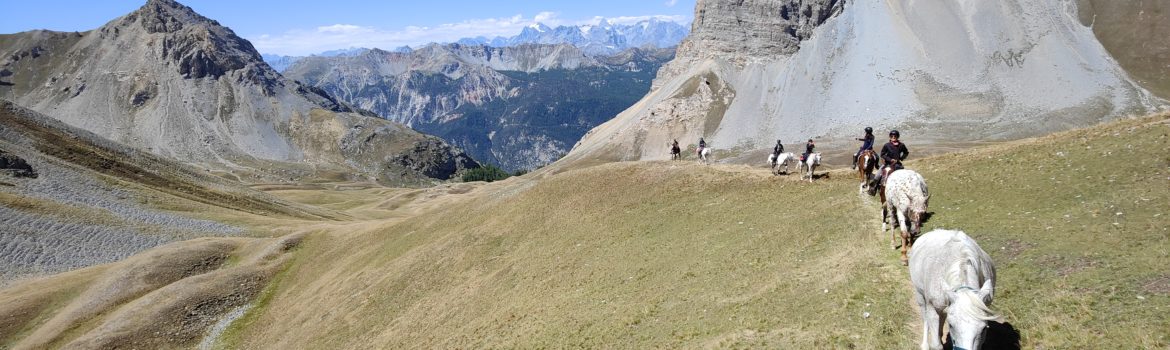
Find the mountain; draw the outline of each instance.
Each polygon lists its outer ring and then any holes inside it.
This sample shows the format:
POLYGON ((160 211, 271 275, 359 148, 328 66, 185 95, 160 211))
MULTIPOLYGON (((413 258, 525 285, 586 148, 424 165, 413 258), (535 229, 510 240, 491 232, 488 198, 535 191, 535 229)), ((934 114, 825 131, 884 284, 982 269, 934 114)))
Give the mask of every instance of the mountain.
POLYGON ((339 102, 322 91, 285 78, 265 64, 251 44, 228 29, 172 0, 150 0, 142 7, 91 32, 78 33, 37 31, 0 36, 0 69, 7 73, 0 87, 0 97, 129 146, 214 171, 248 174, 264 181, 289 181, 293 179, 375 179, 387 183, 420 184, 450 178, 463 169, 478 166, 467 155, 432 136, 427 136, 339 102))
MULTIPOLYGON (((262 60, 267 63, 271 67, 278 72, 282 72, 290 66, 294 64, 298 61, 309 56, 295 56, 287 55, 265 54, 261 54, 262 60)), ((363 48, 350 48, 346 49, 331 50, 319 53, 311 56, 336 57, 350 57, 358 55, 370 49, 363 48)), ((411 49, 408 47, 403 47, 407 50, 411 49)), ((404 49, 400 47, 398 50, 404 49)))
POLYGON ((587 131, 626 108, 646 92, 655 73, 674 53, 669 49, 630 49, 611 56, 592 56, 569 44, 529 44, 506 47, 471 46, 459 44, 432 44, 407 53, 389 52, 375 49, 354 57, 309 57, 298 62, 285 71, 285 76, 322 90, 344 101, 442 138, 469 152, 475 159, 500 165, 507 170, 532 169, 556 160, 587 131))
POLYGON ((1077 0, 1077 14, 1083 25, 1090 27, 1105 48, 1134 79, 1139 84, 1164 99, 1170 99, 1170 65, 1165 64, 1170 61, 1170 40, 1165 39, 1166 33, 1170 33, 1170 2, 1160 1, 1136 1, 1077 0))
POLYGON ((0 99, 0 218, 0 266, 0 285, 22 277, 62 272, 72 269, 117 261, 146 249, 175 241, 211 236, 242 236, 250 234, 240 227, 198 217, 200 212, 234 211, 247 215, 294 220, 340 218, 340 214, 290 202, 243 187, 237 183, 165 158, 121 145, 0 99))
POLYGON ((955 2, 801 0, 698 1, 691 33, 679 46, 677 57, 660 70, 651 93, 617 117, 589 132, 569 155, 569 159, 667 159, 669 152, 663 145, 675 138, 691 144, 704 137, 718 149, 741 151, 769 147, 778 138, 789 142, 811 138, 848 141, 867 125, 879 133, 898 128, 910 145, 1012 139, 1056 131, 1149 111, 1165 103, 1135 83, 1100 44, 1090 28, 1078 23, 1073 4, 1029 1, 955 2))
POLYGON ((509 38, 499 37, 490 39, 482 36, 473 38, 460 39, 457 43, 467 45, 484 45, 496 47, 503 47, 527 44, 571 44, 591 55, 610 55, 632 48, 661 48, 674 47, 687 35, 688 29, 678 23, 653 18, 628 25, 614 24, 603 18, 595 25, 559 26, 552 28, 541 23, 537 23, 524 28, 518 35, 509 38))

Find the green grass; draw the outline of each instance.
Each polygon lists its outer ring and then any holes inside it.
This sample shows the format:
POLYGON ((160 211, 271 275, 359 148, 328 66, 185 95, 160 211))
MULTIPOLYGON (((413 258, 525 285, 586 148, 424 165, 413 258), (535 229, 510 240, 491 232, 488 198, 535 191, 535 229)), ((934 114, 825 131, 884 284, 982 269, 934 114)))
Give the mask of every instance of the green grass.
MULTIPOLYGON (((348 220, 288 221, 284 225, 316 232, 297 250, 295 260, 255 299, 256 306, 226 332, 219 345, 236 348, 722 348, 873 349, 917 347, 921 331, 905 268, 880 227, 877 200, 859 194, 852 173, 838 170, 812 184, 795 181, 796 176, 772 176, 762 167, 726 165, 705 166, 690 162, 620 162, 546 172, 475 185, 445 194, 417 191, 399 201, 378 190, 347 191, 354 197, 313 198, 310 189, 287 194, 290 198, 357 203, 348 220)), ((1131 349, 1170 347, 1170 269, 1170 127, 1166 114, 908 162, 928 181, 932 195, 926 228, 964 229, 989 252, 999 268, 995 308, 1004 314, 1025 349, 1131 349)))
POLYGON ((931 185, 933 217, 925 227, 961 228, 980 242, 997 263, 1000 281, 995 304, 1018 329, 1027 348, 1164 348, 1170 345, 1170 289, 1170 231, 1170 144, 1170 129, 1166 117, 1126 121, 1108 126, 1062 134, 1039 141, 967 154, 948 155, 916 164, 931 185))
MULTIPOLYGON (((243 346, 375 347, 506 348, 584 347, 591 348, 905 348, 917 346, 921 334, 907 276, 885 233, 879 233, 877 201, 858 194, 853 176, 841 171, 816 184, 798 183, 790 177, 772 177, 763 169, 738 166, 699 166, 690 162, 610 163, 540 178, 504 181, 492 192, 396 223, 373 225, 334 234, 303 252, 306 262, 291 269, 290 278, 256 322, 272 329, 253 329, 243 346)), ((1170 198, 1166 116, 1136 120, 908 163, 925 175, 933 193, 927 230, 942 227, 967 231, 983 245, 1000 267, 995 308, 1005 314, 1024 348, 1160 348, 1168 346, 1167 232, 1170 198)))

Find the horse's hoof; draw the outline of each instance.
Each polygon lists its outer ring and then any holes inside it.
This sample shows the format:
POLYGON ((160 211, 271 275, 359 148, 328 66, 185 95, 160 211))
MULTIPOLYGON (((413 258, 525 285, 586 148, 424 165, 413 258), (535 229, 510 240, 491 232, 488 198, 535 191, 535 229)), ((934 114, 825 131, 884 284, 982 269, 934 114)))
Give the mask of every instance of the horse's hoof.
POLYGON ((908 266, 908 259, 902 259, 901 262, 903 266, 908 266))

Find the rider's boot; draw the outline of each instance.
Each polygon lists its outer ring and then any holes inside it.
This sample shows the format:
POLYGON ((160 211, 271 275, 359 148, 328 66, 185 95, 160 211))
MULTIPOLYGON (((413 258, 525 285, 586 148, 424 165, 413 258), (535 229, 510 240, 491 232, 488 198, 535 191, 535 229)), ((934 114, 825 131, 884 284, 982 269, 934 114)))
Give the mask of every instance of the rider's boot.
POLYGON ((855 154, 852 159, 853 159, 852 164, 852 169, 856 170, 857 168, 858 154, 855 154))

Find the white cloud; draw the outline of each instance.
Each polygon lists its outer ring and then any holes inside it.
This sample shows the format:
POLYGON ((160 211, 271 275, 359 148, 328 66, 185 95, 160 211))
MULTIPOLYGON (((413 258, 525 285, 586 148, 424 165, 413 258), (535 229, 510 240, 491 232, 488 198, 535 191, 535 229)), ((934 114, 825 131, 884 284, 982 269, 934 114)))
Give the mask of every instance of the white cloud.
POLYGON ((676 5, 678 0, 669 0, 664 4, 668 7, 672 7, 676 5))
MULTIPOLYGON (((281 34, 264 34, 248 37, 259 52, 267 54, 296 55, 307 55, 337 49, 356 47, 391 49, 403 46, 415 47, 434 42, 453 42, 463 38, 482 36, 489 38, 499 36, 508 37, 516 35, 525 27, 539 22, 549 26, 597 24, 601 17, 578 20, 562 19, 556 12, 541 12, 532 17, 527 17, 518 14, 510 17, 479 19, 473 19, 455 23, 442 24, 434 27, 420 26, 409 26, 394 30, 348 24, 337 24, 309 29, 291 30, 281 34)), ((681 16, 625 16, 605 19, 615 24, 631 24, 652 18, 689 25, 689 21, 681 16)))

